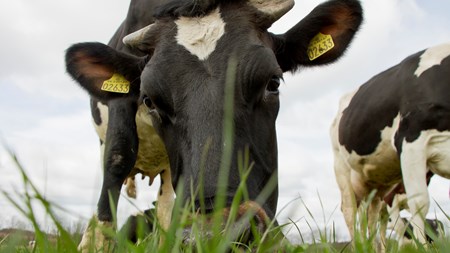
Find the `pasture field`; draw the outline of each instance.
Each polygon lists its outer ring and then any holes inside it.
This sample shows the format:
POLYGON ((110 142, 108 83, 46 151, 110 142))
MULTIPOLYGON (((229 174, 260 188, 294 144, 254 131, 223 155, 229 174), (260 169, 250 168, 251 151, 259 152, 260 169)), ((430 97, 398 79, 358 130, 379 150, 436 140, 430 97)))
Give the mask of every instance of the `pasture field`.
MULTIPOLYGON (((139 239, 135 245, 126 239, 127 232, 125 228, 118 231, 106 230, 104 231, 114 243, 108 252, 128 252, 133 253, 156 252, 215 252, 219 253, 226 252, 325 252, 329 253, 340 252, 376 252, 372 245, 374 238, 362 236, 363 233, 357 233, 353 247, 351 242, 336 242, 334 233, 311 225, 311 230, 320 230, 320 238, 316 238, 316 242, 293 245, 286 239, 280 236, 283 225, 276 226, 272 225, 266 234, 253 233, 254 239, 252 244, 246 245, 239 243, 234 229, 227 229, 229 222, 227 220, 225 229, 221 226, 222 220, 220 213, 213 216, 210 228, 209 240, 201 240, 205 235, 201 228, 204 223, 203 217, 190 215, 185 211, 179 214, 174 214, 172 226, 165 234, 165 241, 160 246, 160 231, 156 225, 151 231, 146 230, 144 219, 137 223, 136 233, 139 239), (182 238, 186 238, 186 226, 191 227, 190 233, 187 237, 196 239, 183 242, 182 238)), ((57 204, 48 202, 35 186, 25 172, 13 153, 10 152, 21 174, 26 191, 17 201, 5 192, 1 192, 32 225, 34 231, 15 230, 0 230, 0 252, 64 253, 78 252, 77 247, 81 237, 82 229, 66 229, 54 213, 59 208, 57 204), (31 202, 40 204, 46 211, 48 218, 52 220, 56 230, 52 233, 47 233, 40 228, 33 210, 35 206, 31 202)), ((435 238, 434 243, 425 246, 413 244, 398 249, 395 241, 388 241, 387 252, 397 253, 439 253, 450 252, 450 236, 441 231, 439 238, 435 238)), ((367 227, 364 219, 360 219, 358 226, 362 232, 367 227)), ((245 199, 245 183, 236 195, 245 199)), ((184 208, 176 203, 178 210, 189 210, 189 206, 184 208)), ((240 201, 236 201, 231 210, 235 210, 240 201)), ((299 230, 299 238, 304 237, 299 230)), ((317 214, 310 214, 313 218, 317 214)), ((92 253, 99 252, 92 249, 92 253)), ((450 219, 446 212, 446 217, 450 219)))

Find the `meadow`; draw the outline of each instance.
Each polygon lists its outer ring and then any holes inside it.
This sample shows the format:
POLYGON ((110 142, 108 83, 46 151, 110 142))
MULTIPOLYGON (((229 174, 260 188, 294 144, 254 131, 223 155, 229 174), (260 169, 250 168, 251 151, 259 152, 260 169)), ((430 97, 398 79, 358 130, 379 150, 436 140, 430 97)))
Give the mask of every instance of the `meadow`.
MULTIPOLYGON (((245 178, 249 171, 243 170, 243 182, 237 193, 228 221, 223 221, 220 211, 215 213, 205 223, 205 217, 201 215, 192 215, 192 209, 190 205, 183 206, 177 200, 175 210, 182 210, 174 213, 172 225, 167 232, 162 232, 157 223, 150 212, 135 221, 136 226, 132 228, 137 238, 137 242, 133 243, 127 239, 129 233, 127 225, 118 230, 104 230, 113 243, 109 246, 109 252, 130 252, 134 253, 153 252, 274 252, 376 252, 373 246, 374 236, 366 236, 367 224, 364 218, 358 219, 358 230, 355 237, 354 242, 341 242, 335 241, 338 237, 333 229, 319 227, 318 223, 310 224, 311 232, 319 230, 319 236, 311 242, 304 241, 300 244, 291 244, 282 234, 283 227, 289 224, 274 225, 273 222, 265 233, 258 233, 252 222, 251 233, 253 240, 248 244, 241 243, 242 239, 237 237, 235 222, 232 222, 235 218, 237 208, 241 200, 245 199, 245 178), (160 244, 160 233, 164 233, 164 242, 160 244), (207 224, 209 233, 205 234, 204 225, 207 224), (148 222, 154 224, 149 227, 148 222)), ((66 227, 55 212, 65 212, 57 204, 49 202, 37 188, 29 177, 13 152, 9 152, 22 176, 25 193, 16 198, 5 192, 1 192, 17 209, 18 213, 25 217, 33 229, 29 231, 14 228, 0 231, 0 252, 32 252, 41 253, 79 252, 77 248, 83 230, 82 225, 66 227), (45 209, 47 217, 51 220, 54 225, 53 231, 45 231, 39 224, 35 214, 36 204, 45 209)), ((425 246, 415 243, 399 248, 395 240, 387 240, 387 252, 398 253, 432 253, 450 252, 450 236, 441 230, 439 236, 433 238, 434 242, 425 246)), ((313 220, 322 214, 309 213, 313 220)), ((242 166, 249 168, 248 161, 243 160, 242 166)), ((301 239, 306 236, 298 230, 298 235, 301 239)), ((360 211, 362 215, 366 209, 363 205, 360 211)), ((450 221, 450 216, 442 210, 446 216, 450 221)), ((99 252, 92 248, 90 252, 99 252)), ((370 234, 377 234, 376 230, 370 234)))

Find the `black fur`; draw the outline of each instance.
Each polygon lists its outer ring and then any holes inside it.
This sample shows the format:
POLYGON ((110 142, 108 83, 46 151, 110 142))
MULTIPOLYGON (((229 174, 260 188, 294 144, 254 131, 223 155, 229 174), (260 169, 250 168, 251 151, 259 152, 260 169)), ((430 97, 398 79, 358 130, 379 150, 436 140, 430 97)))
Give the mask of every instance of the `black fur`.
POLYGON ((171 0, 165 4, 155 9, 154 16, 158 18, 170 16, 175 17, 183 16, 190 17, 199 16, 203 16, 208 13, 218 5, 219 3, 225 0, 171 0))

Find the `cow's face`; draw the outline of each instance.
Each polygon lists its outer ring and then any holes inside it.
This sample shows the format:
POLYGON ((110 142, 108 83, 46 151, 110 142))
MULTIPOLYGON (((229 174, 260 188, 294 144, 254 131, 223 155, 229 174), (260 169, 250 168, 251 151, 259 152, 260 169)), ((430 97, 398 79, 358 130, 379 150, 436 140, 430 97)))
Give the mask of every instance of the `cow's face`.
MULTIPOLYGON (((158 21, 152 31, 158 35, 158 40, 148 52, 153 51, 152 57, 141 74, 141 89, 142 97, 155 126, 166 146, 176 180, 183 174, 185 187, 204 185, 204 198, 213 200, 215 195, 222 155, 226 142, 223 135, 224 129, 224 118, 225 88, 227 81, 232 87, 233 113, 231 119, 234 129, 232 138, 233 156, 230 169, 229 186, 227 191, 229 199, 233 197, 240 182, 236 156, 238 152, 242 152, 248 148, 250 159, 255 164, 252 173, 248 180, 249 193, 253 200, 271 176, 276 176, 277 160, 277 149, 275 127, 275 121, 279 107, 279 93, 278 88, 283 73, 278 63, 268 34, 254 23, 249 9, 232 5, 228 5, 215 9, 205 17, 172 19, 158 21), (202 168, 206 173, 199 173, 202 168), (204 182, 199 182, 202 175, 204 182)), ((183 192, 191 192, 187 189, 183 192)))
MULTIPOLYGON (((184 178, 184 198, 189 198, 199 185, 203 185, 202 191, 207 209, 212 209, 218 181, 228 180, 227 201, 231 201, 241 181, 238 165, 238 154, 247 151, 252 167, 247 182, 248 198, 255 200, 272 177, 277 178, 277 148, 275 122, 279 108, 279 87, 283 72, 296 70, 299 66, 309 66, 329 63, 341 56, 360 24, 362 17, 360 4, 356 1, 346 0, 330 1, 320 6, 285 34, 275 35, 267 32, 267 28, 278 18, 292 7, 294 1, 254 1, 225 1, 202 17, 160 17, 152 26, 125 39, 131 46, 147 54, 147 58, 136 59, 136 67, 141 71, 140 102, 146 105, 148 114, 166 146, 175 183, 184 178), (229 143, 224 137, 226 91, 228 86, 232 87, 230 117, 234 130, 229 143), (225 146, 231 145, 232 155, 228 178, 218 178, 225 146), (321 43, 310 43, 320 33, 324 39, 321 43), (314 50, 321 50, 322 55, 314 54, 314 50)), ((270 218, 274 216, 277 199, 276 182, 271 188, 263 205, 270 218)), ((111 66, 117 73, 117 67, 111 66)))

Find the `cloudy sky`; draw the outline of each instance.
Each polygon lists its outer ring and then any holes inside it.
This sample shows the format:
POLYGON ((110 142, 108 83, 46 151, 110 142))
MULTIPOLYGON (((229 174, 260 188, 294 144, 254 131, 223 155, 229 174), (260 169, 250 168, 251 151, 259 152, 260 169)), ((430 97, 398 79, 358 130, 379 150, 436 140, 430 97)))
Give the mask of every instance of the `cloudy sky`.
MULTIPOLYGON (((64 59, 64 50, 75 42, 94 41, 107 42, 126 15, 129 0, 16 0, 12 1, 0 0, 0 29, 2 36, 0 51, 0 121, 0 189, 11 194, 23 193, 23 187, 19 173, 5 150, 5 145, 14 150, 35 184, 53 202, 69 210, 60 214, 66 221, 87 220, 94 212, 101 185, 100 157, 97 138, 91 123, 88 96, 65 74, 64 59)), ((336 64, 323 68, 306 69, 294 76, 286 75, 281 90, 281 109, 277 123, 278 130, 280 185, 279 218, 281 222, 291 219, 297 222, 303 234, 311 232, 307 222, 315 229, 329 228, 335 223, 342 239, 347 236, 342 215, 339 210, 340 196, 334 177, 328 129, 337 108, 339 97, 354 89, 379 72, 397 63, 407 56, 427 47, 450 41, 450 2, 446 0, 423 1, 413 0, 363 0, 365 20, 361 30, 345 57, 336 64), (315 222, 308 215, 308 208, 314 215, 315 222)), ((322 0, 296 0, 296 6, 271 28, 271 32, 282 33, 295 24, 322 0)), ((437 202, 446 210, 450 210, 449 191, 449 181, 435 176, 429 186, 433 202, 437 202)), ((18 211, 0 195, 0 228, 7 227, 22 220, 18 211)), ((139 196, 135 205, 142 210, 149 207, 156 195, 157 185, 150 187, 144 186, 147 181, 138 186, 139 196)), ((121 200, 119 216, 122 220, 129 214, 137 211, 136 207, 121 200)), ((429 215, 443 216, 433 205, 429 215)), ((42 217, 40 221, 44 227, 49 226, 42 217)))

